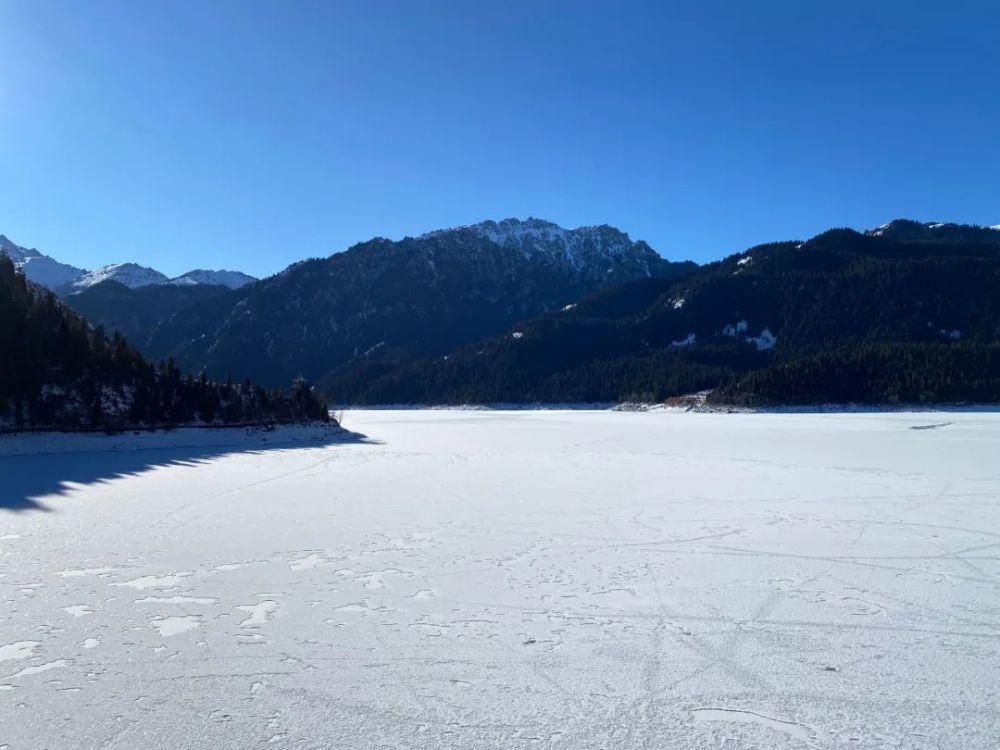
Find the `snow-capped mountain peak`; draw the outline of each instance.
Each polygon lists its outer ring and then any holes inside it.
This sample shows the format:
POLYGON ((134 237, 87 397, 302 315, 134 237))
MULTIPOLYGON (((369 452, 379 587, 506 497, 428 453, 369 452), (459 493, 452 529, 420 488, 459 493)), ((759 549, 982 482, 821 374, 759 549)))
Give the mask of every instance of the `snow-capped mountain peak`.
POLYGON ((503 246, 512 243, 521 243, 525 240, 549 242, 564 241, 572 234, 572 230, 568 230, 554 223, 538 219, 532 218, 523 221, 515 218, 498 221, 485 221, 468 227, 480 236, 488 239, 496 244, 503 246))
POLYGON ((4 235, 0 235, 0 253, 10 257, 16 268, 22 272, 30 281, 49 288, 55 288, 70 283, 84 273, 83 269, 59 262, 41 253, 35 249, 28 249, 15 244, 4 235))
POLYGON ((195 269, 172 279, 157 270, 134 263, 122 263, 112 264, 90 271, 57 261, 35 249, 28 249, 13 242, 7 236, 0 234, 0 254, 10 257, 16 268, 24 274, 28 280, 63 294, 74 294, 106 281, 115 281, 131 289, 162 284, 181 286, 213 285, 238 289, 258 279, 238 271, 195 269))
POLYGON ((105 266, 85 273, 73 282, 72 286, 76 292, 106 281, 112 280, 132 289, 169 282, 169 278, 157 270, 132 263, 120 263, 105 266))
POLYGON ((179 286, 212 285, 223 286, 233 289, 238 289, 257 280, 256 278, 238 271, 196 269, 169 280, 165 283, 179 286))
POLYGON ((439 230, 422 235, 416 239, 423 240, 453 235, 471 235, 502 248, 516 250, 528 258, 539 257, 566 264, 574 269, 606 273, 609 267, 625 260, 637 263, 644 268, 644 275, 652 275, 651 265, 663 260, 644 242, 631 240, 627 234, 609 225, 584 226, 569 230, 552 222, 534 218, 524 220, 510 218, 499 221, 490 220, 451 229, 439 230))
POLYGON ((37 257, 41 255, 38 251, 33 249, 29 250, 14 243, 4 235, 0 234, 0 252, 10 257, 15 264, 22 262, 26 259, 32 257, 37 257))

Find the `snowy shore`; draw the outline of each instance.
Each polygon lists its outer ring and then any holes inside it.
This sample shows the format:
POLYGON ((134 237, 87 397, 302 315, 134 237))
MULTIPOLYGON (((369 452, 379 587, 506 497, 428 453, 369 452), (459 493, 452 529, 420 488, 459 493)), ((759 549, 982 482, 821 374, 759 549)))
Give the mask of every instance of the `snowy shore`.
POLYGON ((318 424, 239 427, 183 427, 156 431, 138 430, 111 433, 97 432, 16 432, 0 434, 0 456, 85 452, 150 450, 195 447, 228 447, 252 450, 255 446, 285 444, 291 445, 321 441, 334 441, 346 438, 349 434, 337 424, 318 424))

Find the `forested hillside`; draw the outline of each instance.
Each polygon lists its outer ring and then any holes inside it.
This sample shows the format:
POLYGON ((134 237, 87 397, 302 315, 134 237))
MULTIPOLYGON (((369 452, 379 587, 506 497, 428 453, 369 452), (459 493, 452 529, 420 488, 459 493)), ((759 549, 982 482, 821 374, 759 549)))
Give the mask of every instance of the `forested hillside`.
POLYGON ((565 310, 526 321, 504 334, 401 369, 366 362, 337 372, 322 383, 332 401, 346 403, 426 403, 659 400, 698 390, 717 389, 713 399, 744 403, 782 403, 1000 400, 1000 384, 996 372, 996 347, 1000 342, 1000 232, 989 228, 894 221, 868 234, 834 229, 808 241, 765 244, 704 267, 680 281, 643 280, 601 293, 565 310))
POLYGON ((153 367, 119 333, 108 337, 101 328, 94 328, 64 305, 53 293, 27 282, 7 256, 0 256, 0 430, 44 427, 113 429, 122 427, 328 420, 327 407, 304 381, 298 381, 289 395, 263 389, 247 380, 237 384, 184 375, 172 361, 153 367))
POLYGON ((161 284, 144 286, 133 289, 113 280, 108 280, 83 289, 76 293, 64 297, 65 303, 93 324, 102 326, 107 332, 119 332, 141 351, 145 351, 150 333, 160 322, 173 316, 191 306, 208 300, 233 296, 236 292, 224 286, 204 284, 193 285, 161 284))
POLYGON ((643 243, 612 227, 598 226, 568 230, 542 220, 490 222, 391 241, 377 238, 326 258, 299 262, 279 274, 228 295, 198 302, 163 320, 143 341, 144 351, 155 357, 173 356, 182 367, 218 374, 240 370, 268 384, 282 383, 299 374, 315 379, 355 361, 395 366, 421 356, 443 355, 457 346, 502 332, 517 320, 561 308, 588 294, 626 280, 653 277, 677 278, 695 269, 694 263, 671 263, 643 243))
POLYGON ((713 391, 708 397, 709 403, 751 406, 802 405, 820 403, 898 404, 945 403, 986 403, 1000 401, 1000 346, 993 344, 959 343, 944 344, 886 343, 844 347, 806 357, 784 361, 750 373, 713 391))

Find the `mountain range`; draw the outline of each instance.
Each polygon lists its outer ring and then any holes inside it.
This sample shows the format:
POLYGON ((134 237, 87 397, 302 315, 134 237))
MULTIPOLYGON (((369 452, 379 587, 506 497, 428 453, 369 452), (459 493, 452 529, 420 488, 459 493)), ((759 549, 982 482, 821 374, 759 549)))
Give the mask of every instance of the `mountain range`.
POLYGON ((156 360, 172 358, 180 368, 224 378, 230 373, 247 373, 266 385, 281 385, 300 375, 316 380, 361 358, 400 363, 422 356, 446 353, 455 347, 503 331, 514 322, 560 308, 609 285, 639 278, 676 278, 695 269, 695 263, 666 261, 645 243, 607 225, 566 229, 546 221, 509 219, 438 231, 397 241, 376 238, 330 256, 296 263, 275 276, 235 289, 149 285, 133 289, 105 282, 66 297, 68 304, 96 324, 123 332, 142 352, 156 360))
MULTIPOLYGON (((809 239, 764 244, 704 266, 666 260, 641 241, 607 225, 566 229, 540 219, 507 219, 436 231, 396 241, 376 238, 330 256, 298 262, 264 281, 213 283, 217 276, 196 271, 172 280, 130 263, 56 284, 67 304, 103 330, 122 332, 145 356, 217 378, 246 373, 269 387, 301 375, 316 382, 338 404, 660 400, 698 390, 712 390, 712 399, 735 403, 812 403, 826 401, 1000 400, 1000 227, 897 220, 864 232, 838 228, 809 239)), ((0 247, 27 273, 60 264, 1 239, 0 247)))
POLYGON ((175 285, 184 286, 199 285, 222 286, 236 290, 257 279, 241 272, 223 271, 193 270, 172 279, 157 270, 132 263, 120 263, 107 265, 90 271, 57 261, 34 248, 30 249, 15 244, 4 235, 0 235, 0 253, 10 257, 16 269, 22 272, 28 280, 64 295, 76 293, 108 281, 114 281, 131 289, 159 285, 175 285))
POLYGON ((1000 228, 898 220, 864 233, 846 229, 831 230, 806 241, 779 242, 756 247, 702 267, 679 279, 643 279, 612 287, 567 308, 518 323, 506 332, 452 352, 394 368, 377 361, 361 361, 324 379, 320 385, 334 401, 345 403, 488 403, 657 401, 702 390, 713 390, 712 400, 747 404, 857 402, 995 401, 1000 394, 1000 228))

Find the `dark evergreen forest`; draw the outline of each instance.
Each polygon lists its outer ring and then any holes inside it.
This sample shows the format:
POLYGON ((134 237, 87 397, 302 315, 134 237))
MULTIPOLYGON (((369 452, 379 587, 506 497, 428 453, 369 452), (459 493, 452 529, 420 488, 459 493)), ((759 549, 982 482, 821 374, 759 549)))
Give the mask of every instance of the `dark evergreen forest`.
POLYGON ((150 364, 118 333, 108 337, 101 327, 94 327, 67 307, 52 293, 27 282, 6 256, 0 255, 0 427, 17 429, 42 427, 110 429, 198 424, 233 424, 328 420, 327 406, 304 380, 297 380, 289 393, 264 389, 248 381, 215 381, 182 373, 170 359, 157 365, 150 364))
POLYGON ((332 403, 492 403, 657 401, 697 391, 712 390, 711 402, 737 404, 1000 402, 997 349, 1000 344, 1000 232, 988 228, 922 224, 900 221, 869 234, 834 229, 808 241, 765 244, 701 268, 683 279, 648 279, 618 286, 582 300, 571 308, 524 321, 505 334, 464 347, 445 357, 426 358, 402 368, 361 360, 321 381, 332 403))

